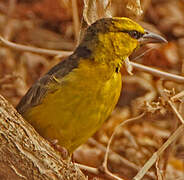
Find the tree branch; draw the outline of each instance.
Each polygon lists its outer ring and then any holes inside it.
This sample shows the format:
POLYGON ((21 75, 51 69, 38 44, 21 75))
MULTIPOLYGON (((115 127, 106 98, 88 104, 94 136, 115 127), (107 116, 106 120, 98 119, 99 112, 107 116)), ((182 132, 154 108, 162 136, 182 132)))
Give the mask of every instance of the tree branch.
POLYGON ((76 179, 81 180, 85 180, 85 178, 81 171, 72 163, 61 159, 61 155, 51 147, 49 143, 38 134, 17 112, 1 95, 0 98, 0 155, 0 179, 6 180, 11 179, 17 180, 24 179, 55 180, 76 179))

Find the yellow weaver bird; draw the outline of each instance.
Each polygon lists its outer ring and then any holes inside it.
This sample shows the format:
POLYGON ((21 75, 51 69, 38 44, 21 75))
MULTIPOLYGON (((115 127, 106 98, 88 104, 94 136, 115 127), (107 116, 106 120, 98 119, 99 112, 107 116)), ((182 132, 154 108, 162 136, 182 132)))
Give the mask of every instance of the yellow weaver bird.
POLYGON ((59 145, 66 148, 70 154, 79 146, 82 144, 99 129, 103 122, 106 120, 113 110, 119 98, 122 86, 122 78, 120 73, 120 69, 125 59, 128 58, 131 53, 142 44, 153 42, 166 42, 166 40, 159 35, 146 31, 137 23, 127 18, 116 18, 106 18, 98 20, 87 29, 83 39, 72 55, 52 68, 52 69, 37 81, 28 91, 17 106, 18 112, 44 137, 48 139, 57 139, 59 145))

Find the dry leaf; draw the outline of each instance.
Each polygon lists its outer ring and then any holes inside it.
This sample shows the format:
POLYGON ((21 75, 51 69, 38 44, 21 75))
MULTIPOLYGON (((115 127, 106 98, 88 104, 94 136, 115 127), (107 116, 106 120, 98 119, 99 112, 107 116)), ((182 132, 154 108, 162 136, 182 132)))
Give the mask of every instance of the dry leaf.
POLYGON ((140 0, 128 0, 126 7, 133 13, 137 16, 143 15, 142 14, 143 12, 141 8, 140 0))

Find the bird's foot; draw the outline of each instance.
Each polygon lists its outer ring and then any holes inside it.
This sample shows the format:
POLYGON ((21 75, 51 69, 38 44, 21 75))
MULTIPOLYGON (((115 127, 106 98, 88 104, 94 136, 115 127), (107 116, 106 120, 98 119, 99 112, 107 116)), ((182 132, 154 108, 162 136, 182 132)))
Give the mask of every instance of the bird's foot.
POLYGON ((64 160, 69 159, 69 155, 68 150, 64 147, 63 147, 58 144, 58 140, 56 139, 52 139, 54 140, 50 140, 51 146, 58 151, 59 151, 61 155, 64 160))

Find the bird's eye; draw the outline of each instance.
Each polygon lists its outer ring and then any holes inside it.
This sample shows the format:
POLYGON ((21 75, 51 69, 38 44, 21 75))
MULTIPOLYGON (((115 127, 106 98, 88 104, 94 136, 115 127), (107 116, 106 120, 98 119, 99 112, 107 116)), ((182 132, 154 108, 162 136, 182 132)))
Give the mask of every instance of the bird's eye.
POLYGON ((138 38, 142 37, 143 34, 135 30, 131 30, 133 31, 128 31, 128 33, 131 37, 135 39, 140 39, 138 38))

